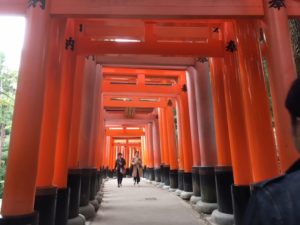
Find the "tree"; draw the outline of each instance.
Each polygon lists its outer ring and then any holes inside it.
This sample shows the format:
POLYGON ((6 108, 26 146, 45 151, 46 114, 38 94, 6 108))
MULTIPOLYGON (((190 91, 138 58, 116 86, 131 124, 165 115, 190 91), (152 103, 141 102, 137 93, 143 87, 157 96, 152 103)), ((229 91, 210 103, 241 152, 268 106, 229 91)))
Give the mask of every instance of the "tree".
POLYGON ((6 168, 6 164, 8 153, 9 139, 11 131, 12 118, 13 112, 15 95, 17 83, 17 72, 9 70, 4 64, 5 60, 5 55, 0 52, 0 198, 2 195, 2 193, 6 168))

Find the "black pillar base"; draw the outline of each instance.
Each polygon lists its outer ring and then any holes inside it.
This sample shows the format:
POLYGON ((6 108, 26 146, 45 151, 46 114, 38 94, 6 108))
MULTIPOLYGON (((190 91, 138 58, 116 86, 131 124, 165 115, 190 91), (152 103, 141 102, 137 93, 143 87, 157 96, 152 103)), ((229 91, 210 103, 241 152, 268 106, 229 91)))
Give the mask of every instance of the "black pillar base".
POLYGON ((210 203, 216 203, 217 201, 216 195, 216 191, 215 174, 214 167, 206 166, 202 166, 204 167, 199 167, 200 184, 201 196, 203 202, 210 203))
POLYGON ((201 196, 200 186, 200 182, 199 167, 193 167, 192 170, 192 183, 193 191, 193 195, 199 197, 201 196))
POLYGON ((38 214, 39 213, 35 212, 34 213, 26 215, 12 216, 4 216, 1 218, 0 219, 0 225, 38 225, 38 214))
POLYGON ((244 216, 250 196, 250 187, 246 185, 244 186, 239 186, 233 185, 231 186, 232 196, 233 206, 233 210, 235 225, 242 225, 242 221, 244 216))
POLYGON ((154 171, 155 181, 157 182, 161 182, 161 169, 159 168, 155 168, 154 171))
POLYGON ((89 168, 85 168, 81 170, 81 184, 80 201, 80 206, 87 206, 89 204, 90 196, 90 192, 91 178, 93 169, 89 168))
POLYGON ((143 170, 144 172, 143 173, 143 177, 146 178, 147 178, 147 167, 145 165, 143 170))
POLYGON ((56 202, 57 196, 57 188, 55 187, 42 187, 44 188, 39 188, 36 190, 35 203, 34 207, 35 211, 37 211, 39 215, 39 224, 42 225, 54 225, 55 223, 56 202))
POLYGON ((165 181, 165 168, 163 163, 160 167, 161 175, 161 182, 164 183, 165 181))
POLYGON ((170 180, 169 176, 170 172, 170 166, 169 165, 165 165, 164 168, 164 183, 166 186, 170 186, 170 180))
POLYGON ((68 220, 69 210, 70 191, 70 189, 68 188, 60 188, 62 189, 58 189, 57 194, 56 214, 55 219, 55 225, 66 225, 68 220))
POLYGON ((106 179, 108 176, 109 170, 110 169, 106 168, 104 170, 104 178, 106 179))
POLYGON ((80 195, 81 189, 81 169, 70 169, 68 175, 68 186, 70 189, 70 197, 69 210, 69 214, 68 218, 70 219, 75 218, 78 216, 79 212, 80 195))
POLYGON ((231 193, 231 186, 233 183, 233 174, 232 167, 215 167, 215 171, 216 189, 218 206, 218 210, 223 213, 232 214, 233 214, 232 202, 231 193))
POLYGON ((184 171, 182 170, 178 170, 178 189, 183 191, 184 189, 184 184, 183 186, 184 181, 183 183, 184 171))
POLYGON ((170 170, 169 176, 170 182, 170 188, 173 189, 177 189, 178 187, 178 170, 170 170))
POLYGON ((94 200, 97 192, 96 184, 97 176, 97 170, 98 169, 95 168, 91 169, 91 173, 90 186, 90 191, 89 200, 94 200))
POLYGON ((184 172, 183 177, 183 183, 184 191, 187 192, 193 192, 192 181, 192 173, 188 173, 184 172))
POLYGON ((101 184, 102 183, 101 170, 97 170, 96 186, 96 193, 100 190, 101 184))
POLYGON ((114 174, 114 171, 113 171, 109 169, 107 173, 109 175, 107 175, 109 178, 113 178, 114 174))
POLYGON ((151 181, 154 181, 155 179, 154 168, 148 168, 149 176, 149 178, 147 178, 151 181))

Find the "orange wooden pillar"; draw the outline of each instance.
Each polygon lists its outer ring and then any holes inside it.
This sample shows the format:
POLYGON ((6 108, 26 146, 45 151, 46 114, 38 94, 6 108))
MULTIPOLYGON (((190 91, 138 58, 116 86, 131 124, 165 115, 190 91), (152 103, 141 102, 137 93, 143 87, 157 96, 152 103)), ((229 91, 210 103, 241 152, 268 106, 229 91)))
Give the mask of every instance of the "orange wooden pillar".
POLYGON ((104 173, 104 177, 106 178, 108 174, 108 156, 109 148, 111 140, 111 137, 106 135, 105 136, 105 141, 103 149, 103 163, 104 173))
MULTIPOLYGON (((103 103, 102 98, 102 94, 101 95, 101 99, 99 117, 99 136, 97 140, 97 148, 99 148, 99 155, 98 168, 100 168, 102 176, 103 176, 103 172, 104 166, 103 164, 104 160, 104 156, 106 141, 105 132, 104 115, 103 103)), ((101 77, 103 77, 103 74, 101 74, 101 77)), ((102 93, 102 91, 101 89, 100 93, 102 93)))
POLYGON ((166 185, 164 186, 169 186, 170 184, 169 174, 170 172, 170 163, 169 146, 168 137, 167 124, 167 120, 165 110, 167 109, 163 108, 159 108, 158 111, 159 118, 160 122, 160 130, 162 138, 161 140, 163 149, 162 147, 164 163, 162 170, 163 180, 162 182, 166 185))
POLYGON ((94 91, 93 108, 93 118, 91 136, 90 142, 91 152, 90 159, 89 159, 94 168, 95 168, 99 169, 100 151, 100 143, 103 142, 103 138, 100 137, 101 133, 102 125, 101 120, 102 118, 100 117, 102 106, 101 107, 102 101, 101 95, 102 96, 101 90, 103 77, 102 73, 102 69, 101 65, 97 64, 96 67, 96 74, 94 91))
MULTIPOLYGON (((75 63, 76 56, 76 52, 69 49, 65 49, 63 44, 67 38, 74 36, 74 21, 69 18, 66 22, 66 30, 62 40, 62 44, 61 49, 63 49, 61 60, 62 64, 60 73, 61 79, 60 95, 59 104, 59 115, 57 135, 56 143, 55 164, 53 182, 54 185, 58 187, 58 194, 56 215, 56 219, 55 224, 65 224, 68 217, 69 190, 67 186, 68 176, 68 160, 70 133, 71 120, 70 116, 72 108, 72 103, 74 78, 73 74, 74 74, 76 62, 75 63)), ((46 215, 45 221, 47 221, 47 217, 46 215)))
POLYGON ((99 208, 99 202, 95 198, 96 195, 99 189, 99 177, 100 173, 99 169, 100 151, 100 142, 104 140, 100 138, 100 134, 101 128, 100 130, 101 122, 100 113, 102 108, 101 104, 101 100, 102 92, 101 94, 102 80, 102 69, 100 65, 96 63, 95 70, 95 76, 93 86, 94 84, 93 91, 93 103, 91 115, 92 119, 91 124, 90 147, 89 152, 90 150, 89 160, 92 170, 91 175, 90 190, 90 194, 89 198, 96 210, 99 208))
MULTIPOLYGON (((61 85, 62 81, 61 77, 61 63, 58 59, 62 57, 63 50, 62 45, 63 45, 65 24, 67 22, 63 19, 53 19, 50 25, 47 58, 45 70, 46 80, 45 84, 43 117, 41 131, 41 135, 39 151, 38 170, 36 187, 35 210, 39 212, 39 223, 44 224, 54 224, 56 219, 60 217, 61 214, 55 214, 56 210, 62 202, 60 201, 56 204, 57 195, 60 195, 65 192, 66 201, 68 201, 68 190, 64 191, 60 189, 57 192, 57 188, 53 182, 55 166, 56 143, 57 137, 60 106, 59 104, 61 85), (48 205, 47 209, 42 206, 48 205)), ((65 222, 67 219, 68 205, 64 203, 64 207, 61 209, 65 222)))
POLYGON ((96 64, 93 57, 89 56, 86 61, 83 78, 82 89, 82 94, 80 99, 78 99, 81 103, 81 111, 79 119, 80 127, 79 125, 78 157, 79 167, 81 170, 81 178, 80 201, 80 210, 83 214, 87 218, 96 214, 91 210, 95 207, 89 203, 91 199, 91 179, 97 171, 90 156, 94 156, 93 149, 91 145, 92 125, 94 121, 93 114, 93 107, 95 92, 96 68, 96 64), (82 211, 81 209, 88 209, 82 211))
MULTIPOLYGON (((80 193, 81 177, 81 171, 79 167, 78 154, 79 129, 80 123, 79 124, 80 119, 81 107, 81 101, 77 100, 81 98, 82 92, 82 85, 84 74, 84 68, 86 63, 86 59, 81 56, 77 56, 76 61, 74 77, 72 102, 72 109, 70 114, 69 114, 71 122, 70 127, 68 149, 68 178, 67 183, 70 190, 69 218, 70 219, 78 218, 80 198, 79 197, 80 193)), ((62 123, 65 121, 61 121, 62 123)))
POLYGON ((214 112, 215 130, 216 136, 217 158, 217 164, 215 168, 216 194, 217 193, 218 210, 222 213, 233 214, 232 202, 231 193, 231 187, 233 183, 233 173, 232 168, 230 147, 229 138, 228 128, 227 113, 224 88, 223 71, 223 58, 210 58, 209 61, 210 65, 210 69, 212 89, 214 112))
POLYGON ((49 6, 48 3, 43 10, 39 7, 29 6, 26 13, 27 23, 26 33, 22 55, 18 85, 16 96, 10 145, 7 170, 1 212, 2 216, 1 223, 21 225, 20 217, 23 217, 30 224, 36 224, 37 214, 34 213, 34 204, 38 163, 38 159, 43 111, 45 72, 45 52, 47 52, 47 36, 49 28, 49 14, 48 10, 49 6))
POLYGON ((78 100, 82 98, 81 97, 83 89, 82 85, 84 76, 84 72, 87 61, 88 60, 84 57, 79 55, 76 60, 76 66, 74 82, 74 89, 71 119, 71 125, 69 151, 69 158, 68 163, 69 165, 69 169, 79 169, 78 152, 79 133, 80 123, 81 106, 82 102, 78 100))
POLYGON ((177 152, 175 128, 174 119, 174 114, 173 109, 174 111, 174 104, 173 102, 170 98, 168 101, 168 106, 164 109, 166 119, 167 131, 167 138, 169 149, 170 170, 169 174, 170 184, 170 190, 176 190, 178 187, 178 159, 177 152))
POLYGON ((147 177, 150 181, 154 181, 154 155, 153 144, 152 127, 152 123, 148 123, 146 126, 146 138, 148 149, 147 154, 148 152, 148 166, 147 171, 148 175, 147 177))
POLYGON ((160 145, 160 140, 159 138, 160 136, 158 124, 158 120, 156 118, 153 122, 152 130, 153 142, 153 149, 154 161, 154 165, 155 181, 157 182, 161 182, 161 167, 160 169, 161 163, 161 159, 160 150, 161 152, 160 145))
POLYGON ((158 109, 157 107, 158 128, 160 149, 160 162, 161 160, 160 169, 160 181, 163 185, 164 181, 164 168, 165 162, 164 145, 164 141, 162 125, 161 114, 159 107, 158 109))
POLYGON ((93 117, 92 119, 93 111, 93 101, 95 93, 94 91, 95 87, 96 64, 91 56, 89 56, 86 64, 84 78, 82 83, 83 87, 82 95, 80 101, 82 101, 81 108, 82 106, 81 113, 80 122, 79 141, 78 145, 79 151, 79 168, 90 168, 94 165, 91 161, 91 157, 93 154, 91 150, 91 144, 90 140, 91 136, 93 117))
POLYGON ((209 63, 210 61, 210 69, 212 88, 213 104, 214 110, 215 132, 216 136, 217 156, 217 166, 231 167, 231 158, 229 138, 228 127, 227 114, 224 89, 223 70, 223 58, 210 58, 209 63))
POLYGON ((178 112, 181 119, 180 120, 180 125, 182 141, 183 155, 183 166, 184 170, 183 179, 183 188, 184 192, 189 193, 186 198, 190 198, 192 194, 193 189, 192 188, 192 169, 193 159, 192 155, 191 136, 189 114, 188 99, 186 90, 183 88, 182 92, 178 95, 179 101, 179 112, 178 112))
POLYGON ((215 138, 215 133, 213 115, 214 117, 213 108, 212 97, 210 81, 209 68, 207 62, 201 63, 197 62, 195 66, 197 73, 195 81, 196 103, 199 117, 198 118, 200 122, 199 133, 199 137, 201 156, 201 166, 206 167, 214 167, 217 162, 217 156, 215 138))
MULTIPOLYGON (((234 186, 232 187, 233 201, 233 208, 235 220, 235 224, 240 225, 249 196, 249 185, 252 181, 252 175, 249 150, 249 146, 245 118, 245 114, 240 83, 237 60, 237 52, 225 52, 223 72, 224 80, 224 87, 228 125, 231 154, 234 178, 234 186)), ((235 41, 234 31, 232 22, 226 22, 224 25, 224 34, 226 43, 229 43, 231 40, 235 41)))
POLYGON ((209 211, 204 211, 205 213, 209 213, 217 207, 216 202, 217 202, 216 195, 215 174, 214 169, 217 164, 217 154, 215 137, 214 114, 213 109, 212 94, 210 78, 209 67, 208 62, 198 62, 194 65, 197 72, 195 78, 195 84, 196 102, 198 115, 199 133, 199 137, 201 156, 201 167, 199 167, 199 173, 201 196, 201 204, 206 204, 210 205, 209 211))
POLYGON ((180 194, 184 189, 183 184, 184 166, 184 162, 183 147, 183 143, 182 126, 181 126, 182 124, 181 119, 182 119, 179 114, 179 108, 180 110, 179 102, 179 98, 177 98, 176 101, 176 114, 178 138, 178 150, 177 148, 178 154, 178 189, 176 193, 180 194))
MULTIPOLYGON (((190 123, 191 133, 191 138, 193 157, 192 179, 193 189, 193 195, 197 197, 201 197, 200 184, 199 168, 201 164, 200 152, 199 133, 196 102, 195 82, 197 74, 197 73, 194 67, 189 67, 187 70, 186 79, 187 83, 187 87, 189 110, 190 123)), ((193 197, 193 201, 197 201, 198 198, 193 197)))
POLYGON ((129 155, 130 147, 129 146, 125 149, 125 153, 124 158, 126 162, 126 168, 128 168, 129 160, 129 155))
POLYGON ((144 167, 148 167, 148 159, 147 148, 145 140, 145 136, 141 136, 141 156, 140 156, 142 160, 143 165, 144 167))
POLYGON ((267 55, 267 59, 273 107, 275 123, 275 128, 276 136, 280 157, 280 163, 283 172, 287 170, 292 163, 299 157, 296 151, 292 140, 290 119, 287 111, 284 106, 284 102, 292 81, 296 79, 296 71, 292 48, 291 40, 288 23, 287 10, 283 7, 279 10, 273 8, 269 8, 268 0, 264 0, 264 8, 266 28, 267 55))
POLYGON ((238 47, 238 51, 241 87, 243 99, 249 144, 251 163, 252 167, 253 181, 257 182, 274 177, 279 175, 278 162, 273 131, 269 106, 269 101, 266 90, 262 68, 262 62, 260 57, 258 31, 258 21, 252 20, 236 20, 236 27, 237 37, 239 41, 237 47, 238 47))

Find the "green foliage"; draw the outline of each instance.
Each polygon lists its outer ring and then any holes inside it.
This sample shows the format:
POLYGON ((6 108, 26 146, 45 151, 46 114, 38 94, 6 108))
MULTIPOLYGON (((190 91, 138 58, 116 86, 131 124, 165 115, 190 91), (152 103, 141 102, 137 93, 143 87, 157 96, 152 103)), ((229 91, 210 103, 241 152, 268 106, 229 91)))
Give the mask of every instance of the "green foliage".
POLYGON ((4 64, 5 58, 4 54, 0 52, 0 153, 1 157, 0 166, 0 197, 1 199, 4 185, 4 180, 6 169, 7 160, 8 156, 9 142, 11 130, 13 112, 15 95, 17 84, 17 71, 12 71, 7 68, 4 64))
POLYGON ((293 50, 296 67, 298 76, 300 75, 300 19, 298 18, 292 18, 290 19, 289 20, 289 24, 290 32, 292 43, 293 50))

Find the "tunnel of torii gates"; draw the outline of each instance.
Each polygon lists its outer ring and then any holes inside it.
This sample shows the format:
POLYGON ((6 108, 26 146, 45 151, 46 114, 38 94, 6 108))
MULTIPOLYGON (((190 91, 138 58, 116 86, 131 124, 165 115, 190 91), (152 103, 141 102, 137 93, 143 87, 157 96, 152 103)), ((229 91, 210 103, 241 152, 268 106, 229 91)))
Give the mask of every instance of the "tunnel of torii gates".
POLYGON ((181 198, 197 200, 196 209, 210 214, 216 208, 219 213, 234 217, 235 224, 239 225, 250 194, 250 184, 281 175, 296 159, 290 134, 291 129, 287 111, 283 107, 287 91, 296 74, 287 18, 300 16, 300 1, 294 0, 279 1, 259 0, 225 0, 221 1, 177 0, 104 1, 68 0, 0 0, 0 14, 22 15, 27 19, 26 33, 22 55, 3 198, 0 224, 55 224, 60 225, 85 223, 79 213, 87 218, 94 216, 101 200, 100 190, 103 178, 111 174, 117 152, 122 152, 129 168, 133 151, 139 151, 143 161, 145 178, 159 182, 180 194, 181 198), (265 85, 265 74, 269 77, 273 116, 270 111, 268 94, 265 85))

